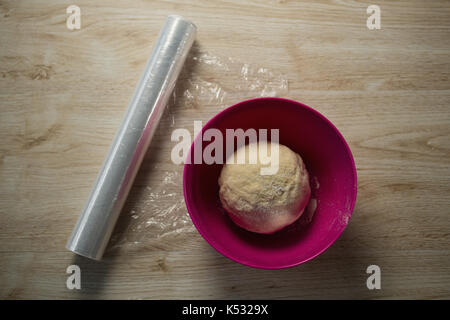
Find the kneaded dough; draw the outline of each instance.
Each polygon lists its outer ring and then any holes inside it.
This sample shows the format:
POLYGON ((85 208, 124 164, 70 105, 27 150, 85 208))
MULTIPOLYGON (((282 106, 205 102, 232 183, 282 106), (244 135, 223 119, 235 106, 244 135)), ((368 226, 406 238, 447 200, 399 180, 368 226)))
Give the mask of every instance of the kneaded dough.
MULTIPOLYGON (((308 173, 300 156, 287 147, 279 144, 279 170, 273 175, 261 175, 261 167, 267 168, 269 164, 262 164, 258 155, 256 164, 249 164, 249 151, 258 152, 259 144, 251 148, 247 145, 237 150, 234 155, 235 159, 241 153, 246 153, 245 164, 227 163, 223 166, 218 182, 220 187, 219 192, 221 203, 233 221, 242 228, 253 232, 267 234, 273 233, 291 224, 301 216, 309 200, 311 192, 308 173)), ((268 154, 270 155, 271 145, 267 143, 268 154)))

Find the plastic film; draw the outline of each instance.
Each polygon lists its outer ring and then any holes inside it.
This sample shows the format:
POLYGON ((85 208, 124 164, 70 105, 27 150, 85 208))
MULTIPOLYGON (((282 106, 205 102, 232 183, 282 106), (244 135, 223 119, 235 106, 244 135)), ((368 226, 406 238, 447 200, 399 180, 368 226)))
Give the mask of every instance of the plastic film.
POLYGON ((122 212, 118 227, 111 240, 110 250, 150 247, 169 250, 178 245, 182 246, 195 230, 187 211, 184 201, 182 186, 183 165, 171 163, 171 150, 176 143, 171 141, 171 131, 180 128, 187 128, 193 136, 193 121, 202 121, 204 125, 211 117, 221 110, 237 102, 250 98, 266 96, 286 96, 288 92, 288 79, 283 75, 264 67, 227 57, 223 57, 202 51, 194 45, 187 59, 180 77, 180 85, 176 87, 168 107, 157 130, 155 138, 158 142, 151 146, 158 150, 157 156, 150 150, 145 160, 137 182, 131 193, 130 199, 122 212))
POLYGON ((83 256, 97 260, 101 259, 116 222, 125 202, 139 168, 165 108, 170 98, 177 79, 182 69, 183 64, 194 41, 196 33, 196 27, 190 22, 179 16, 169 16, 162 29, 133 96, 129 104, 124 118, 119 128, 98 176, 85 207, 77 223, 67 244, 68 249, 83 256))

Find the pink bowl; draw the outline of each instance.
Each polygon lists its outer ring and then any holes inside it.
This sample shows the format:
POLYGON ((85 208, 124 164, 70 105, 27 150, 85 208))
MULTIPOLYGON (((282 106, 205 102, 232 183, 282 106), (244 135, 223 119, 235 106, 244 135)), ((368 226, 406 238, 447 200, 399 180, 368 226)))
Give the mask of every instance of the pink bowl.
MULTIPOLYGON (((253 267, 271 269, 290 267, 309 261, 323 252, 334 243, 346 227, 355 205, 357 190, 357 178, 354 160, 351 152, 343 137, 334 125, 317 111, 299 102, 280 98, 258 98, 238 103, 224 110, 212 118, 202 129, 202 133, 209 128, 220 129, 225 136, 225 129, 267 129, 270 137, 270 129, 279 129, 279 141, 301 155, 310 175, 312 194, 311 198, 317 200, 317 207, 312 218, 308 221, 306 212, 292 225, 271 235, 256 234, 242 229, 233 223, 220 205, 218 179, 222 164, 184 164, 183 185, 185 202, 192 221, 205 240, 219 252, 225 256, 239 263, 253 267)), ((188 160, 194 153, 194 145, 202 139, 199 133, 190 149, 188 160)), ((210 142, 202 142, 204 148, 210 142)))

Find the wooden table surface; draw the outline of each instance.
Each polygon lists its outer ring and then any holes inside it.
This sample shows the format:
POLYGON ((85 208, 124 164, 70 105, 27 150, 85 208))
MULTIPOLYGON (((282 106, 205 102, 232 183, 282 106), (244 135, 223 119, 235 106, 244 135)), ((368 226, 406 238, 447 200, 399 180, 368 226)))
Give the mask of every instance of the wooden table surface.
POLYGON ((388 298, 450 298, 450 3, 446 1, 287 1, 263 0, 241 1, 86 1, 6 1, 0 0, 0 297, 8 299, 37 298, 122 298, 127 299, 206 298, 302 299, 315 298, 371 299, 388 298), (178 127, 193 130, 193 120, 205 121, 226 106, 248 97, 261 95, 265 89, 276 95, 301 101, 325 115, 339 128, 351 147, 358 169, 358 199, 351 221, 339 240, 326 252, 304 265, 282 270, 261 270, 242 266, 223 257, 207 244, 191 224, 182 199, 181 174, 183 167, 170 162, 170 152, 175 143, 170 140, 171 132, 178 127), (180 14, 194 21, 198 27, 197 41, 176 89, 182 95, 174 98, 162 120, 133 187, 103 261, 97 262, 78 257, 65 249, 66 242, 85 202, 165 17, 170 14, 180 14), (73 263, 81 267, 81 290, 66 289, 66 268, 73 263), (381 30, 368 30, 366 9, 371 3, 381 7, 381 30), (74 3, 81 8, 81 30, 68 30, 66 7, 74 3), (373 263, 381 268, 381 290, 368 290, 366 268, 373 263), (253 79, 246 79, 239 67, 251 68, 253 79))

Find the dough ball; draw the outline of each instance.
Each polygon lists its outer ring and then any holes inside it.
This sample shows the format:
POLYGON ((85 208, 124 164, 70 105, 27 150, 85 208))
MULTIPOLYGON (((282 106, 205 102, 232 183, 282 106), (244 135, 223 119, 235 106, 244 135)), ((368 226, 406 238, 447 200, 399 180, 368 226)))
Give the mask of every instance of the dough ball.
POLYGON ((266 142, 268 158, 262 161, 259 155, 259 149, 262 143, 243 146, 234 153, 234 163, 230 163, 230 157, 223 167, 218 181, 220 188, 219 192, 221 203, 233 221, 242 228, 253 232, 267 234, 273 233, 295 222, 302 214, 309 200, 311 192, 308 173, 300 156, 287 147, 279 144, 279 162, 278 171, 274 174, 261 174, 261 168, 271 167, 267 162, 271 154, 271 144, 266 142), (239 165, 235 159, 245 154, 245 163, 239 165), (250 163, 249 158, 250 153, 258 160, 250 163))

